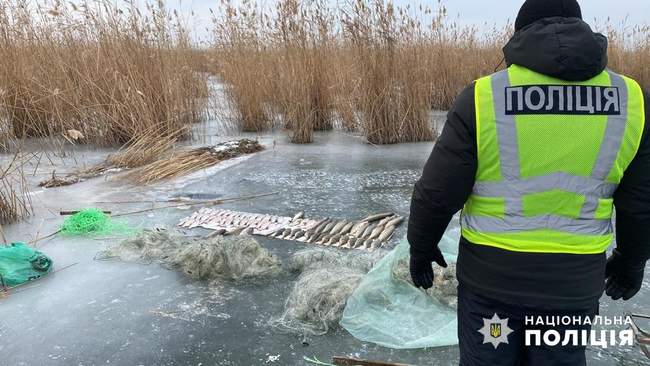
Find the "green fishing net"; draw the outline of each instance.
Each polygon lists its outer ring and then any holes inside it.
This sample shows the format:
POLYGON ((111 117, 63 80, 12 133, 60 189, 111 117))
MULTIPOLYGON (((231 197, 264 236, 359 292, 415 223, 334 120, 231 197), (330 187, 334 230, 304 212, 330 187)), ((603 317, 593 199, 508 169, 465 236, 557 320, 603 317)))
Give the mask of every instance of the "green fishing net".
POLYGON ((109 215, 98 209, 94 208, 82 209, 77 213, 66 218, 60 229, 61 233, 65 235, 94 235, 123 234, 128 235, 136 232, 124 222, 112 219, 109 215))

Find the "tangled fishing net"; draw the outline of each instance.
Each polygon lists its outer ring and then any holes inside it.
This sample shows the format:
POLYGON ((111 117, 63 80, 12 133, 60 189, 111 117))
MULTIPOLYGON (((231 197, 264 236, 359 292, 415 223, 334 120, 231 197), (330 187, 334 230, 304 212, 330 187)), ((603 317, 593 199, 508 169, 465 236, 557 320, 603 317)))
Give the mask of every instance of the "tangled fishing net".
POLYGON ((60 228, 60 232, 65 235, 91 235, 95 234, 99 235, 114 234, 129 234, 134 231, 123 222, 116 221, 99 209, 93 208, 88 208, 66 218, 60 228))
POLYGON ((314 249, 310 248, 296 252, 288 261, 288 269, 293 272, 303 272, 308 268, 314 266, 342 267, 347 268, 356 269, 367 273, 377 261, 382 258, 385 252, 381 251, 368 252, 364 251, 344 251, 318 248, 314 249))
POLYGON ((179 270, 194 279, 201 280, 223 279, 238 280, 255 277, 271 277, 281 272, 281 264, 278 258, 271 254, 248 235, 232 236, 217 236, 209 238, 195 238, 173 233, 163 229, 145 230, 134 238, 126 240, 98 254, 98 259, 107 259, 116 258, 124 261, 149 263, 157 262, 169 268, 179 270))
MULTIPOLYGON (((434 276, 433 287, 425 292, 433 299, 443 305, 456 309, 457 305, 457 290, 458 282, 456 278, 456 267, 455 263, 450 263, 446 269, 434 264, 434 276)), ((395 279, 407 282, 413 286, 413 283, 410 275, 408 258, 404 258, 395 262, 392 268, 392 274, 395 279)))
POLYGON ((347 300, 365 275, 372 267, 375 262, 381 258, 383 251, 377 251, 372 253, 357 251, 349 251, 345 252, 323 249, 308 249, 295 253, 289 260, 288 267, 291 271, 301 272, 285 304, 285 310, 281 316, 271 321, 272 325, 286 331, 302 334, 322 335, 328 332, 331 328, 336 327, 341 319, 347 300))

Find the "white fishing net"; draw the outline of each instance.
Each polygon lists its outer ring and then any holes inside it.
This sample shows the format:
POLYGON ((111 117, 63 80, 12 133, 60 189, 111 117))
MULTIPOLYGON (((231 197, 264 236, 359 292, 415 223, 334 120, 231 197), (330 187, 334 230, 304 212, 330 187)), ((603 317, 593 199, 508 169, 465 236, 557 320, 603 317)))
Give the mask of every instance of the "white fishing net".
MULTIPOLYGON (((457 292, 458 282, 456 278, 456 267, 455 263, 450 263, 447 268, 443 268, 435 264, 433 266, 434 276, 433 287, 425 291, 432 299, 446 306, 456 309, 457 305, 457 292)), ((395 279, 407 282, 413 286, 413 283, 410 274, 408 258, 402 258, 394 263, 392 267, 392 274, 395 279)))
POLYGON ((372 267, 386 252, 378 251, 371 253, 360 251, 347 251, 343 252, 319 248, 303 250, 296 253, 289 259, 288 268, 292 271, 301 273, 293 287, 291 292, 285 304, 285 310, 281 316, 271 321, 272 325, 286 331, 307 335, 321 335, 336 327, 341 319, 347 300, 365 275, 372 267))
POLYGON ((179 270, 194 279, 200 280, 223 279, 238 280, 255 277, 271 277, 281 272, 281 264, 278 258, 272 255, 251 237, 247 235, 235 236, 217 236, 210 238, 195 238, 161 229, 145 230, 134 238, 126 240, 98 254, 97 259, 119 259, 124 261, 149 263, 156 262, 173 269, 179 270))
POLYGON ((356 269, 364 272, 368 272, 376 262, 384 256, 386 252, 382 250, 372 252, 360 251, 347 251, 319 248, 312 248, 299 251, 292 255, 288 262, 287 268, 293 272, 302 272, 306 269, 313 266, 328 266, 337 268, 340 267, 356 269))

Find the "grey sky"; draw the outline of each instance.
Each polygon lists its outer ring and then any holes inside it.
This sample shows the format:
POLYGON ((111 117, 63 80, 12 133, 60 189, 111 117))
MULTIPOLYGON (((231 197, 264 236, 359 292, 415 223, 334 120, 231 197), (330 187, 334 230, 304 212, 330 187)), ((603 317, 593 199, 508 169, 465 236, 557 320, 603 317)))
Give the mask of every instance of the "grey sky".
MULTIPOLYGON (((648 16, 650 12, 650 0, 583 0, 579 2, 582 6, 584 19, 592 25, 603 25, 609 18, 611 24, 620 29, 623 25, 628 26, 650 23, 648 16)), ((443 0, 443 4, 447 7, 450 17, 462 24, 473 24, 481 26, 487 24, 500 26, 505 24, 509 21, 513 22, 519 8, 524 0, 500 0, 489 2, 473 0, 443 0)), ((168 6, 181 9, 183 14, 189 14, 191 8, 196 15, 192 21, 196 35, 202 36, 206 35, 205 27, 209 25, 209 8, 219 8, 219 0, 181 0, 180 6, 178 0, 169 0, 168 6)), ((393 0, 396 5, 428 5, 432 8, 436 8, 437 0, 422 1, 414 0, 393 0)), ((256 0, 261 4, 272 7, 276 0, 256 0)), ((347 0, 332 0, 332 2, 343 3, 347 0)))
MULTIPOLYGON (((646 0, 584 0, 580 2, 583 12, 583 18, 593 26, 595 18, 599 24, 603 23, 610 17, 615 26, 626 20, 628 24, 642 24, 648 21, 648 15, 650 12, 650 1, 646 0)), ((519 8, 523 2, 522 0, 503 0, 477 5, 483 2, 465 0, 451 0, 445 2, 450 14, 450 15, 459 16, 464 22, 476 24, 491 23, 503 24, 509 20, 514 21, 519 8), (494 6, 496 2, 499 6, 494 6)))

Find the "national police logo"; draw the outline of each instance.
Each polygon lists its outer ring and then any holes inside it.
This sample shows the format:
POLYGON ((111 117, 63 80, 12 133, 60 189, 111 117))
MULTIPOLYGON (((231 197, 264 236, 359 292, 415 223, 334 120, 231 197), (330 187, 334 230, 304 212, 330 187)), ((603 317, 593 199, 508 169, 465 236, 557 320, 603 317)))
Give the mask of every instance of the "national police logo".
POLYGON ((504 343, 508 344, 508 335, 514 331, 508 327, 508 318, 500 319, 496 313, 491 319, 483 319, 485 325, 478 332, 482 334, 484 338, 483 344, 490 343, 494 346, 495 350, 500 344, 504 343))

